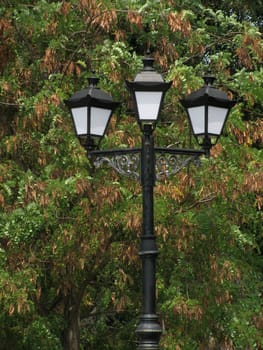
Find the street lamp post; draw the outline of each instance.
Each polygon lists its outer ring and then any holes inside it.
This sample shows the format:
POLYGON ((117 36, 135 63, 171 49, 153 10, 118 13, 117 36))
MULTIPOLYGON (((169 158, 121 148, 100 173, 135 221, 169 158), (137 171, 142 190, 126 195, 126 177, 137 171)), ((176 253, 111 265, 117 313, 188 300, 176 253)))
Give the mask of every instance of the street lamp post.
POLYGON ((133 82, 126 81, 126 85, 131 92, 135 102, 136 114, 142 133, 141 168, 141 178, 143 209, 143 220, 141 241, 139 254, 142 261, 142 288, 143 292, 142 309, 142 313, 139 324, 136 331, 139 343, 138 349, 158 349, 159 340, 162 332, 156 313, 156 258, 158 253, 154 233, 154 200, 153 191, 155 183, 155 176, 154 139, 153 132, 158 120, 159 114, 166 91, 170 88, 172 82, 166 83, 161 75, 156 72, 153 68, 153 59, 149 57, 143 59, 144 66, 142 71, 137 74, 133 82))
POLYGON ((111 96, 97 88, 98 79, 94 77, 89 79, 89 87, 74 94, 70 99, 65 101, 70 110, 77 135, 81 143, 87 150, 88 155, 93 157, 95 167, 106 163, 121 174, 133 177, 141 182, 143 203, 142 208, 142 232, 139 253, 142 263, 142 311, 139 324, 136 330, 138 341, 138 350, 158 350, 162 332, 156 311, 156 258, 158 253, 154 231, 154 191, 155 181, 175 174, 190 162, 197 161, 202 154, 209 155, 210 149, 219 137, 231 108, 235 103, 227 98, 226 94, 212 86, 214 78, 206 77, 204 87, 188 96, 180 102, 186 107, 192 130, 202 148, 198 150, 192 149, 177 149, 154 147, 154 132, 166 91, 170 88, 172 82, 164 82, 163 77, 153 69, 153 58, 147 57, 142 60, 144 65, 142 71, 138 73, 132 82, 126 81, 127 87, 133 95, 138 123, 142 132, 142 143, 140 148, 136 148, 105 150, 99 150, 98 146, 107 128, 111 116, 114 110, 119 104, 113 101, 111 96))

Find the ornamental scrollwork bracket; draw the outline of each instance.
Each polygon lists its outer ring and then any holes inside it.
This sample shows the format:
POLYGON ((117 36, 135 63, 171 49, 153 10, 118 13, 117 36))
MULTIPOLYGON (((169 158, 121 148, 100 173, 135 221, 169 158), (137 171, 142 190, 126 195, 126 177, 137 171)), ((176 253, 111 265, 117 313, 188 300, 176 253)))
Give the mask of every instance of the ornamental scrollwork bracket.
POLYGON ((112 168, 118 173, 128 177, 132 177, 136 180, 140 180, 140 170, 141 148, 135 148, 133 149, 122 149, 99 151, 90 151, 91 155, 94 157, 93 164, 96 169, 106 164, 112 168))
POLYGON ((185 155, 179 154, 181 155, 170 153, 157 153, 156 156, 155 160, 156 168, 156 180, 159 181, 169 178, 175 175, 183 169, 192 163, 197 166, 201 166, 200 156, 198 155, 185 155))

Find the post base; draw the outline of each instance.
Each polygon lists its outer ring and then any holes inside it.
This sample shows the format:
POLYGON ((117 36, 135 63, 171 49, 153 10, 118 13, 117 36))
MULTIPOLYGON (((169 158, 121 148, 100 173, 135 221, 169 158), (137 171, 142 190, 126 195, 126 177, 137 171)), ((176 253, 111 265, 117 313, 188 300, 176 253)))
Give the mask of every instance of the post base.
POLYGON ((143 314, 140 319, 140 322, 136 330, 137 335, 138 339, 138 345, 137 349, 140 350, 159 350, 159 343, 162 332, 162 330, 158 321, 158 319, 157 315, 153 314, 143 314))

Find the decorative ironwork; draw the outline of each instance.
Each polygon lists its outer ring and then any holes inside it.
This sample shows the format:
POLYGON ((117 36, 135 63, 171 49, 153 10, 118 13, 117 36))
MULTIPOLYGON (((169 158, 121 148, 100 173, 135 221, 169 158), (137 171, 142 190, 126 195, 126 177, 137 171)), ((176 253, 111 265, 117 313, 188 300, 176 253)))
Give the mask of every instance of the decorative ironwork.
POLYGON ((105 156, 98 156, 94 162, 94 166, 97 168, 101 166, 105 163, 106 163, 112 168, 120 174, 123 175, 135 178, 137 180, 141 179, 140 178, 140 154, 120 154, 122 155, 116 154, 118 155, 112 155, 107 157, 105 156))
MULTIPOLYGON (((96 150, 89 153, 89 155, 93 157, 93 163, 96 168, 98 168, 106 164, 122 175, 132 177, 137 180, 140 180, 141 174, 140 167, 141 169, 141 148, 136 148, 132 149, 128 148, 129 149, 121 149, 100 151, 96 150)), ((205 151, 182 149, 160 148, 155 148, 155 158, 156 180, 161 181, 176 174, 191 163, 200 166, 200 157, 205 151)))
POLYGON ((125 176, 132 177, 137 180, 141 179, 140 178, 140 170, 141 148, 136 148, 131 149, 122 149, 99 151, 91 151, 89 154, 94 158, 93 163, 96 168, 100 167, 105 163, 116 171, 120 174, 125 176))
POLYGON ((195 165, 200 165, 201 163, 199 157, 199 155, 193 155, 187 156, 189 155, 162 153, 157 155, 156 156, 156 180, 160 181, 165 179, 171 177, 179 172, 185 167, 189 165, 192 161, 195 165))

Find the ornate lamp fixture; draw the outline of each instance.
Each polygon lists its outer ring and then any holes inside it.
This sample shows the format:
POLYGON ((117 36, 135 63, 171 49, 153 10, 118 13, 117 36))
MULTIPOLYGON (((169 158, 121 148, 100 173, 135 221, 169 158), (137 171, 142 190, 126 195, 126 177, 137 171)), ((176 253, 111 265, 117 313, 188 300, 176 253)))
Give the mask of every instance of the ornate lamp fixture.
POLYGON ((136 114, 139 124, 143 129, 144 125, 152 125, 153 127, 157 124, 160 110, 163 102, 166 91, 170 88, 172 82, 165 83, 163 79, 162 75, 156 72, 153 67, 154 59, 150 57, 144 57, 143 62, 144 66, 142 71, 137 74, 133 82, 126 81, 127 88, 131 91, 135 102, 136 114))
POLYGON ((236 102, 229 99, 226 93, 215 88, 213 85, 215 78, 211 76, 205 76, 204 79, 205 85, 200 89, 190 94, 181 101, 182 105, 186 108, 192 131, 197 140, 198 144, 202 146, 205 150, 208 156, 212 146, 215 145, 222 132, 230 111, 236 102))
POLYGON ((111 96, 97 87, 99 79, 94 76, 88 79, 89 87, 77 92, 69 99, 65 100, 65 104, 69 107, 73 121, 76 133, 81 143, 87 150, 91 150, 99 146, 99 144, 105 133, 114 109, 118 107, 119 103, 113 101, 111 96))

